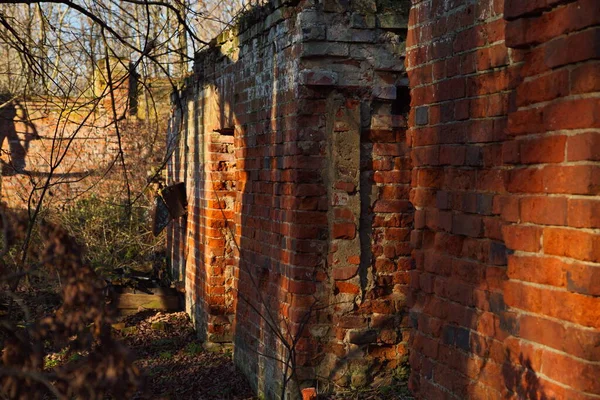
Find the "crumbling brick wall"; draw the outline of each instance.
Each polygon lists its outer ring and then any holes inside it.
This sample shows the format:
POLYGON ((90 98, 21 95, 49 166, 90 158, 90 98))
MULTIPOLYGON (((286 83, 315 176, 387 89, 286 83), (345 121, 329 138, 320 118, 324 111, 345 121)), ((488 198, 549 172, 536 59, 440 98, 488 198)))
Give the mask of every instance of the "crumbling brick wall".
MULTIPOLYGON (((164 130, 170 109, 169 102, 172 89, 168 81, 159 79, 149 80, 136 101, 130 91, 130 77, 121 60, 112 59, 115 113, 112 106, 112 96, 108 93, 106 79, 97 78, 94 96, 81 96, 77 98, 40 96, 23 99, 7 94, 0 94, 0 101, 8 103, 0 109, 0 125, 2 180, 2 201, 12 208, 35 207, 44 186, 49 188, 44 198, 44 205, 52 207, 61 207, 87 195, 117 198, 127 193, 119 151, 119 140, 114 121, 118 120, 122 148, 125 155, 130 187, 134 193, 141 191, 146 184, 146 176, 152 166, 159 165, 164 155, 164 142, 156 133, 164 130), (152 98, 153 104, 145 104, 148 97, 152 98), (143 96, 150 91, 152 96, 143 96), (133 108, 134 99, 137 106, 133 108)), ((103 68, 104 63, 100 61, 99 68, 103 68)))
POLYGON ((445 1, 413 1, 407 45, 407 63, 412 95, 411 126, 413 171, 411 201, 417 209, 412 237, 416 269, 411 275, 411 317, 414 329, 410 357, 412 370, 411 387, 420 398, 538 398, 591 399, 600 394, 600 346, 600 329, 598 202, 600 172, 598 144, 600 9, 597 1, 515 0, 445 1))
POLYGON ((384 382, 409 353, 411 390, 420 398, 597 398, 599 387, 599 224, 598 54, 600 11, 595 0, 473 0, 353 1, 271 1, 244 17, 237 28, 220 36, 211 48, 198 54, 194 74, 179 95, 186 104, 173 118, 169 141, 178 147, 169 167, 171 181, 186 181, 190 202, 189 215, 170 226, 173 269, 186 279, 187 304, 199 331, 211 343, 234 343, 234 358, 258 391, 273 399, 279 396, 291 347, 295 383, 328 389, 384 382))
POLYGON ((408 321, 405 303, 410 255, 409 241, 413 210, 407 198, 410 188, 410 164, 406 134, 409 99, 403 59, 409 3, 365 0, 351 5, 346 2, 282 1, 269 3, 242 17, 238 27, 221 35, 210 48, 197 55, 193 74, 178 97, 186 105, 173 116, 169 140, 177 148, 169 167, 170 180, 186 182, 190 213, 170 226, 169 240, 174 274, 186 279, 186 304, 202 336, 213 346, 234 342, 234 358, 258 391, 273 399, 280 396, 287 363, 295 374, 289 386, 314 384, 317 379, 328 385, 361 387, 372 383, 372 377, 390 375, 406 354, 408 321))

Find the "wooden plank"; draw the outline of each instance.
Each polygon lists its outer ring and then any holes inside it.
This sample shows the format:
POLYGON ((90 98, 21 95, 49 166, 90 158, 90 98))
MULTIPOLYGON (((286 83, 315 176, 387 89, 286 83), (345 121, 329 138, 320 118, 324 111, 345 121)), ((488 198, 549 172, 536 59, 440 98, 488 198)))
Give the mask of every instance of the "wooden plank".
POLYGON ((162 288, 164 287, 149 288, 142 290, 129 287, 119 286, 113 286, 113 290, 117 295, 128 294, 134 294, 157 295, 170 297, 171 296, 175 297, 180 293, 174 288, 162 288), (151 292, 146 294, 145 291, 151 292))
POLYGON ((179 296, 167 296, 143 294, 124 293, 116 296, 116 300, 115 305, 117 309, 132 309, 137 310, 138 308, 155 309, 170 311, 176 311, 181 310, 179 296))

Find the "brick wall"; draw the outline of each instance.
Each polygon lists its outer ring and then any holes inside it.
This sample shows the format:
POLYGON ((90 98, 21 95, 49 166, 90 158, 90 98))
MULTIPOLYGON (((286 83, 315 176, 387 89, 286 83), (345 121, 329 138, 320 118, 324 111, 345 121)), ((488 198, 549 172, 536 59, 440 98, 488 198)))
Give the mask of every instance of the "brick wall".
POLYGON ((407 45, 407 64, 412 96, 410 123, 413 167, 411 201, 416 208, 415 229, 411 234, 416 270, 411 273, 411 319, 415 330, 411 343, 411 388, 421 398, 533 398, 594 399, 600 395, 600 330, 598 202, 600 172, 598 143, 600 11, 597 1, 515 0, 447 1, 413 1, 407 45))
POLYGON ((174 273, 186 281, 186 305, 201 335, 211 347, 234 345, 234 359, 257 390, 270 398, 279 398, 287 364, 295 369, 289 388, 322 382, 321 386, 361 387, 388 376, 406 353, 408 321, 405 303, 410 255, 409 241, 413 210, 407 198, 410 188, 410 164, 406 134, 409 99, 403 59, 408 3, 364 1, 351 5, 342 1, 271 1, 244 16, 238 27, 219 36, 211 47, 197 55, 193 74, 179 96, 186 105, 172 117, 169 139, 177 148, 169 166, 170 181, 185 181, 189 200, 188 216, 170 225, 169 242, 174 273))
MULTIPOLYGON (((110 96, 106 90, 106 83, 97 82, 96 97, 67 98, 47 97, 36 97, 25 99, 15 99, 0 110, 0 137, 2 172, 2 201, 12 208, 35 207, 43 187, 49 182, 49 189, 44 198, 45 205, 51 207, 61 207, 83 196, 91 195, 119 197, 127 191, 119 156, 119 139, 116 132, 110 96)), ((116 60, 113 69, 115 85, 114 96, 121 137, 132 191, 140 191, 146 183, 145 179, 151 167, 162 162, 164 142, 156 132, 164 130, 170 107, 166 106, 169 102, 170 85, 161 80, 156 80, 143 90, 152 90, 153 101, 157 104, 159 124, 155 118, 154 106, 145 104, 146 97, 141 90, 137 104, 137 115, 132 115, 127 103, 130 99, 129 82, 123 69, 117 69, 116 60)))

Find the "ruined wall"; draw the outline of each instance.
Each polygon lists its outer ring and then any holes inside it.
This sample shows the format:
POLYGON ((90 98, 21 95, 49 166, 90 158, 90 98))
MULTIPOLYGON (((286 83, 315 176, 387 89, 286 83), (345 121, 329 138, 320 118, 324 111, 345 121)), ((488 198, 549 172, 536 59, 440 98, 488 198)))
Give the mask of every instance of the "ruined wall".
MULTIPOLYGON (((2 176, 2 201, 12 208, 26 208, 37 204, 42 189, 46 184, 50 188, 44 199, 46 205, 59 207, 83 196, 93 194, 101 196, 118 197, 126 193, 126 185, 119 157, 119 142, 114 121, 119 120, 119 132, 130 178, 129 184, 133 191, 140 191, 146 183, 145 179, 151 166, 159 164, 164 154, 164 142, 158 132, 164 131, 170 108, 169 104, 171 87, 158 79, 152 86, 141 90, 132 114, 132 98, 126 71, 117 69, 113 65, 115 84, 114 94, 116 117, 113 113, 111 97, 106 90, 106 83, 98 82, 96 97, 64 98, 55 97, 15 98, 0 110, 0 137, 2 176)), ((2 103, 12 98, 7 94, 0 94, 2 103)))
POLYGON ((211 343, 234 343, 234 358, 258 391, 276 399, 287 369, 275 359, 293 354, 294 380, 302 386, 320 381, 320 390, 385 382, 391 370, 400 365, 410 348, 411 388, 418 398, 545 398, 596 399, 599 394, 599 232, 598 61, 600 12, 596 1, 414 0, 407 21, 408 1, 272 1, 243 18, 238 28, 219 37, 212 47, 198 55, 194 75, 181 93, 187 107, 172 119, 170 142, 179 146, 170 165, 170 180, 187 182, 191 213, 170 226, 173 269, 186 279, 187 304, 201 335, 211 343))
POLYGON ((598 113, 600 109, 599 88, 600 11, 597 1, 517 0, 444 1, 413 1, 407 45, 407 63, 412 93, 411 126, 413 171, 411 201, 417 209, 412 240, 417 269, 411 274, 411 318, 415 330, 411 344, 411 388, 421 398, 536 398, 591 399, 600 395, 600 319, 598 231, 599 155, 598 113))
POLYGON ((238 27, 219 36, 212 47, 197 55, 193 76, 180 94, 187 106, 173 118, 169 139, 177 148, 169 168, 170 180, 186 182, 190 214, 170 226, 169 242, 174 273, 186 280, 186 304, 202 337, 212 346, 234 344, 234 358, 258 391, 270 398, 279 398, 287 364, 295 370, 294 382, 312 386, 317 378, 328 385, 361 387, 372 383, 373 376, 389 374, 406 353, 408 319, 404 305, 410 261, 409 230, 412 225, 412 208, 408 201, 410 171, 405 118, 409 102, 403 63, 408 4, 383 1, 337 2, 287 1, 271 2, 242 17, 238 27))

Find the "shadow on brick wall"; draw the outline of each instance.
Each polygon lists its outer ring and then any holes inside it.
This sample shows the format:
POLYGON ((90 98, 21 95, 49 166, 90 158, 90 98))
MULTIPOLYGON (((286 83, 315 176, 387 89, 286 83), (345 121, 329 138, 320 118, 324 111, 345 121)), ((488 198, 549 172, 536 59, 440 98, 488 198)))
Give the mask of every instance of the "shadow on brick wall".
MULTIPOLYGON (((568 287, 566 279, 574 265, 555 256, 590 260, 594 255, 551 249, 548 234, 565 235, 565 247, 576 246, 567 236, 577 231, 566 229, 567 199, 547 194, 570 197, 572 193, 597 194, 591 186, 574 184, 587 178, 585 167, 577 171, 561 162, 595 160, 589 149, 582 150, 579 159, 569 158, 575 147, 567 147, 561 132, 546 135, 548 131, 589 127, 591 123, 576 106, 568 112, 560 106, 528 106, 537 102, 554 100, 567 95, 569 87, 595 90, 590 68, 559 90, 562 81, 553 76, 546 86, 529 85, 538 75, 552 72, 554 59, 561 58, 583 61, 579 53, 566 51, 566 39, 555 40, 545 53, 527 46, 509 51, 505 45, 504 1, 470 1, 456 6, 446 2, 418 2, 411 18, 432 23, 433 44, 416 42, 408 61, 413 68, 409 73, 413 93, 412 154, 416 179, 411 197, 417 208, 414 257, 418 267, 411 279, 411 311, 414 333, 411 345, 411 387, 420 398, 525 398, 529 399, 588 398, 578 389, 594 390, 593 364, 577 359, 596 360, 598 334, 589 330, 595 322, 587 310, 571 314, 588 300, 567 293, 580 290, 568 287), (583 370, 581 379, 568 376, 569 366, 583 370), (559 208, 550 208, 550 202, 565 200, 559 208), (574 391, 561 382, 575 381, 574 391), (551 146, 546 139, 563 145, 551 146), (518 103, 529 96, 530 103, 518 103), (447 26, 460 31, 455 35, 447 26)), ((597 48, 597 39, 585 42, 585 48, 597 48)), ((591 137, 581 135, 580 140, 593 147, 591 137)), ((515 7, 528 7, 527 3, 514 1, 515 7)), ((575 225, 590 227, 590 220, 575 225)), ((587 286, 578 293, 589 294, 587 286)), ((536 20, 529 14, 526 23, 536 20)))
POLYGON ((18 99, 12 97, 10 93, 0 94, 0 125, 0 150, 4 145, 6 139, 8 146, 7 154, 9 162, 2 161, 2 175, 5 176, 23 172, 26 166, 25 160, 29 147, 30 142, 38 138, 37 130, 35 126, 29 119, 27 108, 22 106, 18 99), (25 132, 20 132, 24 139, 21 139, 17 131, 17 124, 25 129, 25 132), (19 110, 22 115, 17 115, 19 110))

